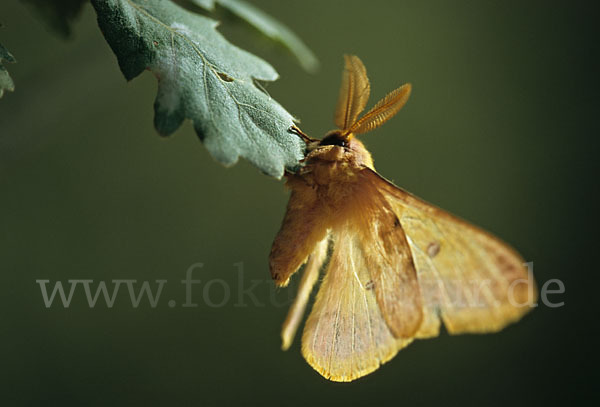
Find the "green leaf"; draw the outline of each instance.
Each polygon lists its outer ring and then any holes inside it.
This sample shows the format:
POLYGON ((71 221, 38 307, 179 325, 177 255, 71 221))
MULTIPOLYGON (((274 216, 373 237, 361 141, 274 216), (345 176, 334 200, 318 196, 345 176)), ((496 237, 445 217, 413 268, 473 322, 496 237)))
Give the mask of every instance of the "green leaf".
POLYGON ((215 6, 215 0, 191 0, 192 2, 201 7, 207 10, 212 11, 214 10, 215 6))
POLYGON ((190 12, 167 0, 91 0, 97 13, 99 25, 118 60, 120 68, 127 80, 134 78, 147 68, 158 78, 158 91, 155 103, 155 127, 162 136, 172 134, 187 117, 192 120, 197 133, 212 156, 225 165, 233 165, 241 155, 269 175, 280 178, 285 169, 294 170, 302 159, 305 146, 303 141, 289 130, 294 118, 271 97, 257 87, 257 81, 272 81, 278 78, 277 72, 265 61, 232 45, 215 28, 218 22, 190 12))
POLYGON ((12 63, 17 62, 10 52, 0 43, 0 99, 3 95, 5 90, 14 91, 14 85, 13 81, 8 72, 2 63, 4 61, 12 63))
POLYGON ((190 0, 195 4, 209 11, 213 11, 215 7, 215 3, 225 8, 238 17, 244 20, 260 32, 269 38, 282 44, 297 58, 301 66, 306 70, 310 72, 315 72, 319 65, 318 60, 312 51, 305 45, 303 41, 286 26, 254 6, 242 0, 190 0))
POLYGON ((69 37, 71 33, 71 24, 80 14, 83 4, 88 2, 88 0, 23 0, 24 2, 32 5, 36 11, 48 26, 63 37, 69 37))

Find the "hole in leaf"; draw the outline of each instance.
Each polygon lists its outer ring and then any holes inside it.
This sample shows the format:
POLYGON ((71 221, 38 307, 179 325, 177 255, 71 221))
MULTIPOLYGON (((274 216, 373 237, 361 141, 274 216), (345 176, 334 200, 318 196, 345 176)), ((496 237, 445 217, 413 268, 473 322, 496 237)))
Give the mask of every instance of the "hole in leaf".
POLYGON ((217 72, 218 75, 221 79, 222 80, 226 82, 233 82, 234 80, 235 79, 231 77, 225 73, 221 72, 217 72))

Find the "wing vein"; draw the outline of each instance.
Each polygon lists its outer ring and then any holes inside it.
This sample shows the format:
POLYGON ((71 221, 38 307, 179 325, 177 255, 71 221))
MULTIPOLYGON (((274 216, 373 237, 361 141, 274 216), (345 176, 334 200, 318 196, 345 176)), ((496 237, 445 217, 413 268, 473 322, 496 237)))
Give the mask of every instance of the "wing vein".
POLYGON ((336 315, 336 319, 334 325, 334 331, 333 331, 331 347, 328 364, 328 370, 331 371, 331 363, 333 358, 337 337, 339 326, 339 319, 342 300, 342 296, 339 296, 337 306, 336 315))

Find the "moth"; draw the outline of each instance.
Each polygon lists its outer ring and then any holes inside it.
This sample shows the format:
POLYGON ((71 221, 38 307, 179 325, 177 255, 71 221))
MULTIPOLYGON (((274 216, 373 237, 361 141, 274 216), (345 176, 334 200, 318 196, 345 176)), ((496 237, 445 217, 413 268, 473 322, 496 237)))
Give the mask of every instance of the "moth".
POLYGON ((305 264, 297 294, 282 328, 282 349, 288 349, 300 323, 314 286, 323 274, 318 294, 304 328, 301 351, 308 363, 325 378, 335 381, 351 381, 374 371, 415 339, 438 336, 442 321, 449 334, 494 332, 521 318, 535 302, 538 290, 520 255, 496 237, 404 191, 382 177, 375 171, 371 155, 356 136, 381 126, 403 107, 410 95, 412 85, 406 84, 391 92, 359 119, 370 95, 370 86, 365 67, 357 56, 347 56, 334 121, 338 129, 331 131, 321 140, 312 139, 296 128, 307 144, 307 153, 302 167, 295 173, 286 174, 286 186, 292 190, 283 222, 271 249, 269 262, 271 275, 277 286, 286 286, 295 272, 305 264))

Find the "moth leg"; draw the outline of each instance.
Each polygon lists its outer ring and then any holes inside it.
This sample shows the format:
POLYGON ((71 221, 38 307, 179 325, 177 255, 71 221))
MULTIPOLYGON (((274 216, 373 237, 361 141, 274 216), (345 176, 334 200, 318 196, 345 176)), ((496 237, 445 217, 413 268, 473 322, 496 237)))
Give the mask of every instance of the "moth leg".
POLYGON ((307 144, 317 141, 319 140, 312 138, 304 133, 300 128, 295 125, 292 125, 288 130, 293 133, 297 135, 307 144))

